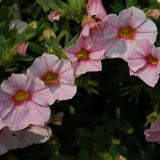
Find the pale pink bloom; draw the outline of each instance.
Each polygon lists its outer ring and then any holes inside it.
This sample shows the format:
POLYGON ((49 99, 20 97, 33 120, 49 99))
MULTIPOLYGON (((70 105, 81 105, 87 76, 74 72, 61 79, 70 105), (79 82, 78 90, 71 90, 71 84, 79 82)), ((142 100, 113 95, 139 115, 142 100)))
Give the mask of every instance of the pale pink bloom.
POLYGON ((90 17, 95 16, 95 18, 102 20, 106 17, 107 13, 106 15, 106 12, 104 8, 101 0, 89 0, 87 4, 87 8, 88 16, 90 17))
POLYGON ((154 87, 158 81, 159 77, 160 69, 160 47, 155 48, 152 44, 150 44, 148 39, 145 39, 135 44, 135 48, 129 51, 129 54, 127 60, 130 71, 130 75, 134 75, 137 76, 150 86, 154 87))
POLYGON ((5 127, 1 129, 0 130, 0 155, 4 154, 5 153, 11 149, 16 149, 18 145, 16 137, 8 128, 9 127, 5 127))
POLYGON ((33 62, 32 66, 28 68, 27 73, 28 76, 33 77, 37 77, 43 81, 46 86, 48 86, 51 94, 51 103, 58 99, 59 100, 64 100, 71 99, 76 93, 77 88, 74 83, 75 82, 75 78, 73 74, 73 69, 70 61, 66 59, 62 59, 60 60, 57 56, 45 53, 43 55, 39 57, 33 62))
POLYGON ((150 142, 156 142, 160 143, 160 119, 157 120, 152 124, 150 129, 146 129, 144 133, 145 135, 145 139, 150 142))
POLYGON ((102 44, 101 46, 99 42, 98 45, 93 39, 89 37, 85 37, 81 36, 78 40, 76 45, 73 45, 66 49, 66 52, 65 50, 67 57, 74 63, 72 63, 75 76, 76 75, 78 75, 83 74, 87 72, 94 71, 101 71, 102 69, 101 59, 103 55, 105 50, 104 49, 102 44))
POLYGON ((58 10, 54 10, 56 11, 52 11, 48 14, 50 15, 47 15, 47 16, 49 20, 49 21, 54 22, 55 21, 59 21, 61 14, 62 16, 62 11, 58 10))
POLYGON ((157 0, 158 3, 160 3, 160 0, 157 0))
POLYGON ((108 15, 106 21, 105 28, 103 31, 106 41, 106 51, 105 56, 109 58, 116 58, 116 57, 125 59, 125 61, 128 55, 128 51, 132 48, 135 42, 143 39, 146 38, 150 41, 151 44, 154 44, 155 41, 157 36, 157 28, 153 21, 150 21, 152 20, 146 18, 146 14, 141 10, 135 7, 131 7, 122 11, 118 16, 114 14, 108 15))
POLYGON ((0 96, 0 117, 2 121, 3 124, 7 126, 13 131, 20 130, 25 128, 29 125, 31 124, 40 125, 45 123, 49 120, 50 116, 50 109, 49 105, 50 95, 49 89, 44 85, 43 81, 39 80, 38 78, 32 79, 23 74, 12 74, 7 80, 3 81, 1 85, 0 96))
POLYGON ((23 148, 29 145, 36 144, 40 144, 46 142, 51 137, 52 133, 51 129, 49 128, 51 127, 45 126, 35 125, 31 125, 26 128, 20 131, 15 132, 16 138, 17 138, 18 148, 23 148))
POLYGON ((25 56, 26 54, 26 53, 29 43, 23 43, 19 45, 16 47, 16 53, 18 53, 20 55, 25 56))
POLYGON ((160 14, 160 10, 158 9, 149 9, 146 14, 147 14, 147 16, 151 17, 157 20, 159 18, 160 14))

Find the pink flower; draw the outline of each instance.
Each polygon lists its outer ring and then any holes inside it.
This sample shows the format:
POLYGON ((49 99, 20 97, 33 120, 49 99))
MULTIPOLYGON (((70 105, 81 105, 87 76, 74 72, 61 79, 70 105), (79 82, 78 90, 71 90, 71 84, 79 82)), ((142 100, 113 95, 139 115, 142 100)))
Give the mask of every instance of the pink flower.
POLYGON ((148 39, 145 39, 135 44, 135 48, 129 51, 129 54, 127 59, 128 65, 130 69, 130 75, 134 75, 137 76, 150 86, 154 87, 157 82, 159 78, 160 68, 160 47, 155 48, 152 44, 150 44, 148 39))
POLYGON ((47 126, 31 125, 26 128, 20 131, 15 132, 16 138, 17 138, 18 148, 23 148, 29 145, 36 144, 40 144, 45 142, 51 137, 52 133, 51 129, 49 129, 51 128, 47 126))
POLYGON ((75 79, 73 74, 73 70, 71 64, 71 63, 69 60, 63 59, 60 60, 57 56, 45 53, 43 55, 35 60, 31 67, 29 67, 27 71, 27 75, 31 77, 37 77, 42 80, 47 87, 49 87, 49 89, 51 93, 51 98, 52 96, 51 103, 52 103, 56 100, 65 100, 70 99, 75 95, 77 88, 74 83, 75 79))
POLYGON ((101 0, 89 0, 87 4, 87 8, 88 16, 90 17, 95 16, 95 18, 102 20, 106 17, 107 13, 106 15, 106 12, 104 8, 101 0))
POLYGON ((16 52, 20 55, 25 56, 26 54, 26 53, 29 43, 23 43, 19 45, 16 47, 16 52))
POLYGON ((135 42, 141 40, 145 38, 149 38, 148 39, 152 45, 155 42, 157 34, 157 28, 153 21, 147 19, 145 13, 141 10, 137 8, 133 7, 132 7, 122 11, 118 16, 114 14, 108 15, 108 17, 106 21, 105 29, 103 31, 106 41, 106 51, 105 56, 109 58, 114 58, 116 57, 121 58, 121 57, 125 59, 126 60, 127 55, 128 57, 128 52, 130 48, 132 48, 135 42))
POLYGON ((144 133, 145 135, 145 139, 150 142, 156 142, 160 143, 160 119, 157 120, 152 124, 150 129, 146 129, 144 133))
POLYGON ((23 74, 12 74, 7 80, 3 81, 1 85, 0 96, 0 116, 3 124, 7 126, 13 131, 20 130, 25 128, 29 125, 31 124, 40 125, 45 123, 49 120, 50 116, 50 110, 48 102, 50 99, 50 94, 49 89, 45 86, 43 82, 37 78, 33 79, 30 78, 23 74))
POLYGON ((4 154, 5 153, 9 150, 12 149, 16 149, 18 145, 16 137, 8 128, 9 127, 5 127, 1 129, 0 130, 0 155, 4 154))
POLYGON ((62 11, 58 10, 54 10, 56 11, 51 11, 49 15, 47 15, 47 16, 49 20, 49 21, 54 22, 55 21, 59 21, 61 14, 62 16, 62 11))
POLYGON ((73 63, 72 62, 73 66, 74 74, 79 75, 79 74, 83 74, 89 71, 101 71, 102 69, 101 59, 103 55, 105 50, 104 49, 102 44, 101 46, 99 42, 98 45, 94 40, 89 37, 85 37, 81 36, 78 40, 76 45, 73 45, 71 46, 65 51, 67 56, 73 63))

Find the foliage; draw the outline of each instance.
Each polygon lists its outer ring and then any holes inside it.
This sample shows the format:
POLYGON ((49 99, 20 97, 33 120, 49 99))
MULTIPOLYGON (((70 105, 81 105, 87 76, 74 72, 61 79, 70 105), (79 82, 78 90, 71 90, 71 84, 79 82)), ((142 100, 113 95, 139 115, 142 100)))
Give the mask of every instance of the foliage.
MULTIPOLYGON (((136 77, 130 77, 128 71, 127 63, 119 59, 112 60, 103 60, 103 72, 89 73, 75 78, 78 89, 76 96, 72 100, 57 102, 52 106, 53 112, 64 111, 64 118, 62 126, 58 126, 50 125, 53 131, 53 137, 47 142, 40 145, 33 145, 23 149, 18 149, 11 151, 0 157, 3 160, 54 160, 125 160, 125 158, 131 160, 153 160, 159 158, 160 146, 157 144, 147 143, 144 138, 144 129, 149 127, 157 118, 160 118, 160 84, 158 83, 155 88, 149 87, 136 77)), ((66 58, 64 51, 70 45, 75 44, 80 32, 82 28, 81 23, 83 16, 87 14, 86 7, 86 0, 41 0, 31 1, 9 0, 4 0, 0 5, 0 79, 1 83, 5 79, 12 73, 24 73, 28 67, 32 64, 33 60, 39 56, 44 52, 49 52, 56 55, 60 58, 66 58), (8 7, 17 3, 20 10, 20 17, 28 23, 28 28, 19 34, 15 28, 9 30, 9 24, 14 16, 14 11, 8 7), (51 10, 58 10, 64 10, 65 16, 57 22, 52 23, 48 21, 47 16, 51 10), (27 41, 29 42, 29 46, 26 57, 21 56, 15 53, 14 49, 17 45, 27 41), (47 27, 51 28, 52 32, 46 41, 44 31, 47 27)), ((120 0, 103 0, 104 7, 108 13, 118 13, 123 9, 134 5, 145 10, 148 8, 160 8, 160 4, 153 0, 134 1, 128 0, 124 1, 120 0)), ((158 34, 157 47, 160 43, 160 39, 158 34)), ((155 22, 159 27, 160 19, 155 22)))

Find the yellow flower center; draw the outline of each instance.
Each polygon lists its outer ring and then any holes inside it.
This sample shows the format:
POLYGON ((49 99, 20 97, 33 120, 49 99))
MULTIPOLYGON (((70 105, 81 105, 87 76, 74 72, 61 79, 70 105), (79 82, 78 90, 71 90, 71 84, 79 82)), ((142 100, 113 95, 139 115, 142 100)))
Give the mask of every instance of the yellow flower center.
POLYGON ((81 50, 81 51, 77 53, 78 60, 84 60, 88 59, 88 54, 85 50, 81 50))
POLYGON ((55 83, 59 82, 58 81, 58 78, 56 74, 52 73, 49 73, 45 74, 42 78, 42 79, 45 84, 45 85, 49 85, 55 83))
POLYGON ((14 99, 17 103, 29 100, 31 97, 30 93, 28 92, 22 91, 20 91, 16 93, 14 97, 14 99))
POLYGON ((132 27, 128 26, 126 27, 124 27, 119 30, 118 37, 128 39, 132 39, 134 36, 134 29, 132 27))
POLYGON ((153 65, 157 65, 158 63, 158 59, 154 57, 151 55, 150 54, 147 58, 148 62, 153 65))

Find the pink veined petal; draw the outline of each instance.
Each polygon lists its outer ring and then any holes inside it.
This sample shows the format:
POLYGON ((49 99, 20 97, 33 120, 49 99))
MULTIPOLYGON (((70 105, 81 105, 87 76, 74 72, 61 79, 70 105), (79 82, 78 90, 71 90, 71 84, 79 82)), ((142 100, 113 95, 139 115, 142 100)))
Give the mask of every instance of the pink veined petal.
POLYGON ((118 20, 118 16, 116 15, 111 15, 108 19, 108 21, 105 21, 104 24, 104 29, 102 30, 103 32, 103 34, 106 39, 107 40, 111 40, 115 38, 117 38, 118 33, 120 28, 119 25, 119 22, 117 22, 117 24, 116 23, 115 19, 118 21, 117 18, 118 20), (114 22, 115 22, 115 24, 111 24, 114 22), (118 26, 114 26, 116 25, 118 25, 118 26), (109 22, 110 21, 112 22, 109 22))
POLYGON ((69 59, 70 60, 73 62, 77 60, 77 57, 75 53, 77 53, 81 50, 80 46, 76 45, 73 45, 71 46, 65 50, 65 53, 66 55, 69 59))
POLYGON ((75 80, 73 73, 73 68, 71 68, 69 69, 64 72, 60 73, 59 77, 59 81, 62 82, 69 83, 70 84, 74 84, 75 80))
MULTIPOLYGON (((68 84, 62 83, 60 84, 59 84, 57 88, 54 92, 53 97, 54 95, 55 99, 61 100, 65 100, 73 98, 74 95, 76 94, 77 88, 74 84, 68 84)), ((52 91, 52 88, 51 89, 52 91)))
POLYGON ((56 71, 56 69, 59 65, 59 61, 58 57, 57 57, 54 55, 49 54, 45 53, 43 55, 37 58, 31 66, 32 67, 29 67, 27 71, 27 75, 34 78, 35 77, 37 77, 41 79, 42 76, 48 72, 53 70, 53 67, 56 71))
POLYGON ((148 85, 152 87, 154 87, 158 81, 159 77, 159 73, 157 71, 157 67, 155 66, 148 65, 145 69, 144 67, 136 72, 134 72, 130 70, 130 75, 134 75, 137 76, 142 80, 148 85))
MULTIPOLYGON (((133 17, 134 13, 134 8, 136 7, 130 7, 132 8, 124 9, 124 10, 120 12, 119 17, 119 27, 122 28, 120 27, 130 26, 131 25, 133 27, 130 23, 131 23, 131 18, 133 17)), ((113 21, 112 23, 114 23, 113 21)))
POLYGON ((98 60, 96 59, 101 59, 103 56, 105 52, 105 49, 101 49, 103 50, 96 51, 89 54, 89 59, 98 60))
POLYGON ((9 94, 13 95, 13 93, 14 95, 17 91, 22 90, 26 91, 30 85, 31 84, 31 80, 27 78, 27 76, 23 74, 14 74, 12 73, 11 77, 10 77, 6 80, 4 80, 1 84, 1 89, 9 94))
POLYGON ((89 16, 96 16, 96 18, 98 18, 102 20, 106 17, 107 13, 106 15, 106 12, 104 8, 101 0, 89 0, 87 4, 87 11, 89 16))
POLYGON ((154 47, 154 52, 152 52, 153 56, 160 60, 160 47, 156 47, 155 49, 154 47))
POLYGON ((146 66, 147 63, 145 59, 143 58, 139 58, 141 59, 129 59, 127 60, 129 68, 133 71, 135 72, 139 70, 140 69, 141 69, 145 66, 146 66))
POLYGON ((69 71, 70 76, 73 78, 73 76, 70 75, 74 75, 73 74, 72 69, 71 62, 69 60, 65 59, 61 59, 61 60, 58 67, 56 68, 55 72, 59 74, 57 75, 60 76, 62 74, 66 74, 66 71, 67 73, 69 69, 70 73, 69 71))
POLYGON ((153 21, 152 21, 148 19, 146 19, 142 25, 141 25, 136 28, 135 35, 135 39, 137 40, 141 40, 145 38, 147 38, 151 44, 154 44, 155 40, 156 42, 157 34, 157 28, 153 21))
POLYGON ((32 124, 36 124, 38 125, 46 123, 48 121, 50 114, 50 110, 49 106, 46 106, 38 105, 35 103, 31 101, 30 102, 28 101, 29 102, 24 102, 22 107, 22 103, 19 107, 18 105, 12 107, 12 108, 5 117, 2 117, 2 122, 8 126, 13 131, 15 131, 20 130, 25 128, 29 125, 32 124))
POLYGON ((81 74, 83 74, 87 72, 97 71, 101 71, 102 69, 102 67, 101 60, 89 60, 85 61, 81 61, 77 63, 76 62, 74 63, 73 64, 74 71, 76 75, 81 74))
POLYGON ((127 51, 127 47, 124 41, 122 40, 117 39, 113 39, 111 40, 107 40, 106 42, 106 46, 105 44, 106 51, 104 55, 109 58, 121 58, 126 51, 127 51))
POLYGON ((0 89, 0 104, 6 101, 6 102, 10 100, 12 100, 12 99, 11 95, 5 92, 0 89))
POLYGON ((109 25, 113 26, 110 28, 117 28, 118 30, 123 26, 120 26, 119 17, 118 15, 114 14, 111 14, 107 15, 107 17, 104 22, 107 26, 105 28, 107 29, 109 25))
POLYGON ((82 50, 83 49, 87 51, 90 51, 93 46, 94 44, 95 46, 93 39, 90 37, 84 37, 82 38, 81 36, 82 41, 83 40, 82 44, 83 42, 82 46, 82 50))
POLYGON ((127 9, 131 11, 130 14, 131 12, 130 25, 131 26, 134 28, 136 28, 142 24, 146 21, 146 14, 141 10, 140 9, 135 7, 130 7, 132 8, 127 9))
POLYGON ((32 125, 32 126, 23 130, 18 133, 17 134, 18 146, 19 148, 23 148, 29 145, 36 144, 38 144, 46 142, 50 137, 52 133, 50 128, 48 126, 44 126, 32 125))
POLYGON ((135 44, 134 48, 138 51, 138 53, 145 57, 148 55, 153 53, 154 51, 154 46, 150 44, 148 39, 146 38, 140 41, 137 41, 135 44))
POLYGON ((38 91, 32 94, 32 100, 38 104, 42 105, 46 105, 51 104, 49 105, 53 104, 55 102, 53 102, 50 104, 51 95, 50 94, 49 88, 45 88, 45 89, 38 91))

